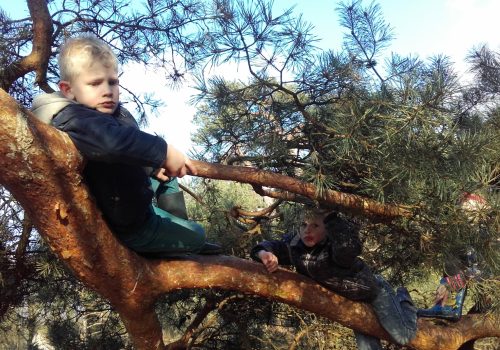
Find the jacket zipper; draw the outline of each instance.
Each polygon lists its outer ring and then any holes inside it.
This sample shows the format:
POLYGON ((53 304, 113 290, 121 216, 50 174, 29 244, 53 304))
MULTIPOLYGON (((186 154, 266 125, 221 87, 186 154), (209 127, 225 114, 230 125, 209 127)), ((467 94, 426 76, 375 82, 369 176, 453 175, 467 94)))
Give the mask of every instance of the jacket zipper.
POLYGON ((309 270, 309 262, 310 258, 318 247, 316 247, 309 253, 307 253, 307 259, 305 263, 305 267, 307 272, 309 276, 309 277, 313 278, 313 277, 309 270))

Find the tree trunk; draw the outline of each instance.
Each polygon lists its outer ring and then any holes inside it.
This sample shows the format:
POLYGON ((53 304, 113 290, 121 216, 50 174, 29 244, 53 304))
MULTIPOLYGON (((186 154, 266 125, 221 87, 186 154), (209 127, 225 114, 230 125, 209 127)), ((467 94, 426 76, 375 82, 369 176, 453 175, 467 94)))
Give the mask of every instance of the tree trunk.
MULTIPOLYGON (((164 293, 183 288, 217 288, 255 294, 270 299, 286 303, 331 319, 353 329, 387 340, 388 336, 378 323, 370 307, 365 304, 353 302, 332 293, 305 277, 283 269, 269 275, 260 264, 229 256, 193 256, 185 259, 164 261, 143 259, 120 244, 110 231, 91 199, 80 174, 83 164, 83 160, 67 135, 34 119, 30 114, 20 108, 8 94, 0 89, 0 168, 0 183, 10 191, 23 207, 51 249, 83 283, 108 299, 120 315, 137 349, 159 349, 164 347, 160 325, 154 311, 154 302, 164 293)), ((414 349, 431 350, 458 349, 460 345, 470 340, 490 336, 500 336, 498 316, 473 315, 464 317, 461 321, 446 327, 434 325, 429 321, 419 319, 419 329, 416 337, 410 344, 414 349)), ((260 184, 275 186, 276 182, 268 172, 260 184)), ((238 169, 230 172, 234 177, 229 179, 241 180, 238 169)), ((197 162, 209 169, 213 165, 197 162)))

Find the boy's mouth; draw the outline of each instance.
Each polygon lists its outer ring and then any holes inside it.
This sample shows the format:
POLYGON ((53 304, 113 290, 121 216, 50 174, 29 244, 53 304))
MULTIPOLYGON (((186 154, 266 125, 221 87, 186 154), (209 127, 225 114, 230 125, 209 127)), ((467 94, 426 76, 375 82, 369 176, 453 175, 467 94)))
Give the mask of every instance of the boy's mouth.
POLYGON ((116 105, 115 104, 114 102, 105 102, 101 103, 101 106, 105 108, 112 108, 116 105))

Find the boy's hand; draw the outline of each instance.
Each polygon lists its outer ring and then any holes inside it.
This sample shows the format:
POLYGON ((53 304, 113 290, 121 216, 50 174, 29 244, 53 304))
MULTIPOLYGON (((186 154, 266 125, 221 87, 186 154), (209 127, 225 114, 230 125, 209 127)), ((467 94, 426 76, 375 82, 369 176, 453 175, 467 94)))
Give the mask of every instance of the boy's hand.
POLYGON ((174 176, 180 178, 187 174, 188 169, 192 172, 191 168, 192 166, 188 158, 181 152, 172 146, 170 144, 167 149, 167 153, 165 162, 164 166, 165 170, 165 174, 169 176, 174 176))
POLYGON ((193 164, 189 158, 186 158, 185 166, 186 166, 189 175, 197 175, 197 169, 195 165, 193 164))
POLYGON ((278 266, 278 260, 276 256, 272 253, 268 252, 264 250, 262 250, 257 253, 257 255, 266 268, 268 272, 272 273, 273 272, 277 270, 278 266))
POLYGON ((170 179, 170 177, 165 174, 166 170, 167 169, 161 168, 160 168, 153 170, 154 171, 150 174, 153 176, 157 179, 163 182, 169 181, 170 179))

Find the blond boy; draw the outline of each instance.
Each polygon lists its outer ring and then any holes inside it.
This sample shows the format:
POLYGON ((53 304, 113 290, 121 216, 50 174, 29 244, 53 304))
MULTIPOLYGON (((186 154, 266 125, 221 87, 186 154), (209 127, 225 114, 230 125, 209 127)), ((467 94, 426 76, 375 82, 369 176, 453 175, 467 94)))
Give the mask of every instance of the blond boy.
POLYGON ((83 174, 86 182, 109 226, 126 245, 141 254, 154 257, 162 257, 189 253, 210 252, 217 247, 205 243, 205 232, 199 224, 171 214, 151 205, 155 193, 145 167, 157 169, 153 175, 164 182, 172 177, 181 177, 189 173, 196 174, 196 169, 188 158, 160 137, 140 131, 134 119, 127 110, 122 107, 119 100, 118 60, 108 45, 94 36, 87 35, 68 40, 61 48, 59 59, 60 76, 59 93, 42 95, 34 100, 33 112, 41 119, 66 132, 87 161, 83 174))

